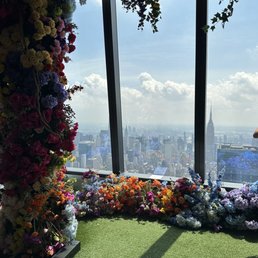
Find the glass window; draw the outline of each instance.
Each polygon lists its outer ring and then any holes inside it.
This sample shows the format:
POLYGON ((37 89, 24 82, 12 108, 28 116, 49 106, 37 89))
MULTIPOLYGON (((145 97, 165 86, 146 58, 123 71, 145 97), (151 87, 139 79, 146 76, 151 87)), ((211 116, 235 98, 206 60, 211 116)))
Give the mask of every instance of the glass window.
POLYGON ((73 16, 74 23, 78 26, 76 42, 76 50, 71 56, 71 61, 66 64, 66 74, 68 79, 69 85, 81 85, 85 88, 81 92, 75 93, 70 103, 76 114, 76 120, 79 124, 79 128, 75 143, 77 147, 74 153, 76 161, 72 162, 68 162, 67 167, 92 168, 98 170, 112 170, 111 147, 110 143, 109 124, 108 102, 107 93, 104 42, 102 10, 102 6, 101 1, 88 1, 85 6, 78 6, 73 16))
MULTIPOLYGON (((258 91, 258 75, 257 71, 258 63, 258 40, 257 29, 258 19, 257 15, 258 3, 256 0, 239 1, 234 8, 234 13, 229 22, 226 24, 224 30, 219 24, 213 32, 209 32, 208 39, 208 75, 207 98, 207 109, 206 156, 206 177, 210 172, 211 178, 216 178, 219 171, 223 171, 223 181, 237 183, 250 182, 258 180, 258 141, 252 137, 255 128, 258 127, 258 111, 257 107, 258 91)), ((218 11, 223 9, 223 5, 218 5, 216 1, 209 1, 209 18, 218 11)))
POLYGON ((193 167, 194 155, 193 123, 194 117, 194 82, 195 48, 195 2, 186 0, 161 0, 162 18, 158 24, 159 33, 153 34, 150 25, 146 24, 143 31, 137 30, 138 20, 137 15, 126 12, 121 6, 121 0, 117 2, 120 63, 123 127, 125 169, 129 172, 170 176, 188 176, 187 167, 193 167))

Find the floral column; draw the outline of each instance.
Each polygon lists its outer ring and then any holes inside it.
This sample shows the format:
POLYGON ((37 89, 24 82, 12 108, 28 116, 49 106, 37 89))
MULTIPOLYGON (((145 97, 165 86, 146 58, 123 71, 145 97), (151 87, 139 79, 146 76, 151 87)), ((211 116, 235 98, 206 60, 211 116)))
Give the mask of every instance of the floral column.
POLYGON ((0 184, 4 185, 0 209, 0 252, 7 256, 22 257, 47 257, 52 255, 66 243, 74 238, 77 226, 72 207, 70 203, 73 199, 72 189, 69 181, 64 181, 65 170, 64 165, 74 148, 73 142, 78 126, 72 122, 73 114, 72 109, 64 102, 69 96, 69 90, 65 90, 67 81, 64 72, 64 63, 69 61, 68 53, 74 51, 75 36, 73 30, 75 26, 71 22, 71 14, 75 7, 73 1, 66 0, 58 1, 36 0, 2 1, 0 3, 0 141, 1 145, 0 154, 0 184))

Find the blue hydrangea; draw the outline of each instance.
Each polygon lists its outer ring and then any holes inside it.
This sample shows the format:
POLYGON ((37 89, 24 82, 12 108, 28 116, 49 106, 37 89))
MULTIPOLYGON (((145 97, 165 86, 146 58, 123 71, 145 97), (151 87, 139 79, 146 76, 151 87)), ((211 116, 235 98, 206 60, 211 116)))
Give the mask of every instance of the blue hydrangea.
POLYGON ((55 83, 59 83, 59 78, 57 74, 58 73, 47 71, 43 71, 45 72, 40 72, 38 78, 39 78, 39 82, 41 86, 43 86, 47 85, 50 81, 55 83))
POLYGON ((65 90, 63 85, 60 83, 55 83, 54 87, 54 91, 57 95, 58 100, 63 102, 68 98, 68 94, 66 90, 65 90))
POLYGON ((50 108, 51 109, 55 107, 55 105, 56 107, 58 103, 57 98, 56 98, 51 95, 46 95, 48 96, 43 97, 41 100, 42 105, 46 108, 50 108))

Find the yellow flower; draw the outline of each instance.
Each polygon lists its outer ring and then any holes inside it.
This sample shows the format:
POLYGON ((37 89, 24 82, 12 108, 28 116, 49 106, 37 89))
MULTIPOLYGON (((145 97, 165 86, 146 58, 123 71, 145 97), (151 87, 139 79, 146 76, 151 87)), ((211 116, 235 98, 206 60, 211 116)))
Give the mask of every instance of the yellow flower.
POLYGON ((55 37, 57 32, 57 29, 56 28, 52 28, 51 31, 51 32, 50 36, 55 37))
POLYGON ((49 26, 44 26, 45 32, 46 34, 50 34, 51 32, 51 27, 49 26))
POLYGON ((167 195, 170 199, 173 193, 169 188, 167 191, 167 195))
POLYGON ((31 14, 31 18, 34 20, 38 20, 40 18, 40 14, 35 10, 33 10, 31 14))
POLYGON ((49 25, 49 26, 52 28, 50 29, 55 28, 55 22, 52 18, 51 20, 50 18, 49 25))
POLYGON ((34 32, 33 38, 37 41, 42 39, 43 38, 42 35, 43 34, 35 33, 34 32))
POLYGON ((160 210, 161 213, 165 214, 165 212, 166 212, 164 208, 162 207, 160 210))

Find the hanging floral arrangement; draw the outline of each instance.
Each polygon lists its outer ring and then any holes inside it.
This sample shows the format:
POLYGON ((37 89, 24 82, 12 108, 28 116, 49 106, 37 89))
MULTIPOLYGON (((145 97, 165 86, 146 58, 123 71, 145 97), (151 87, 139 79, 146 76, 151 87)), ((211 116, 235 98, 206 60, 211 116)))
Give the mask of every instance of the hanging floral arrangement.
POLYGON ((69 61, 68 54, 75 50, 74 42, 76 37, 74 33, 75 25, 71 23, 71 15, 75 8, 75 1, 20 0, 22 1, 9 0, 11 1, 0 1, 0 118, 0 182, 3 186, 0 209, 0 253, 8 257, 48 257, 53 255, 66 243, 74 239, 77 227, 77 223, 71 203, 73 196, 70 180, 64 181, 65 170, 64 165, 74 148, 73 141, 76 135, 78 125, 73 123, 73 111, 64 101, 69 97, 69 92, 66 88, 67 81, 64 72, 65 63, 69 61))

